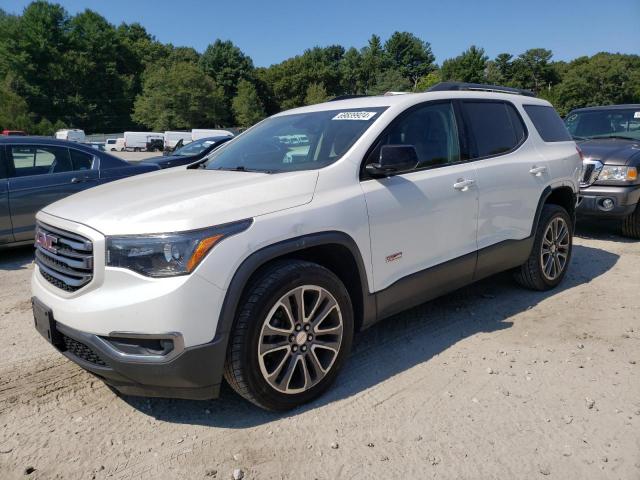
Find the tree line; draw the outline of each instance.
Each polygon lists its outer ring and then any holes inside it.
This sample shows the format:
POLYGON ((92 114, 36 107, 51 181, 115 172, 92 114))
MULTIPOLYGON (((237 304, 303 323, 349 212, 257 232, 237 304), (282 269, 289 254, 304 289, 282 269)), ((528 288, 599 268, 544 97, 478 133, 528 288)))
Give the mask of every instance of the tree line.
POLYGON ((159 130, 222 126, 247 126, 281 110, 321 102, 341 94, 379 94, 388 91, 422 91, 439 82, 448 80, 498 84, 533 90, 538 95, 551 101, 562 115, 574 108, 598 104, 640 103, 640 56, 604 52, 566 62, 553 60, 553 51, 541 48, 530 49, 516 56, 503 52, 491 60, 482 47, 474 46, 438 65, 429 43, 408 32, 396 32, 384 41, 374 34, 363 48, 333 46, 308 48, 301 54, 268 67, 255 67, 251 58, 230 41, 216 40, 201 54, 192 48, 160 43, 138 23, 114 26, 96 12, 88 10, 72 16, 60 5, 41 0, 29 4, 19 16, 0 11, 0 128, 22 129, 34 134, 50 134, 63 127, 83 128, 87 132, 107 133, 140 128, 159 130))

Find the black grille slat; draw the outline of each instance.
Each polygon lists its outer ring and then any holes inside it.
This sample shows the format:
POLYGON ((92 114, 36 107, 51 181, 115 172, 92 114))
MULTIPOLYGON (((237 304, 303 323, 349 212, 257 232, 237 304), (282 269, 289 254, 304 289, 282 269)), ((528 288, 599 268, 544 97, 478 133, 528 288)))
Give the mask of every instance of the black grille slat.
POLYGON ((102 360, 98 354, 94 352, 91 348, 83 343, 62 334, 63 343, 66 351, 83 360, 90 363, 101 366, 107 366, 107 364, 102 360))
POLYGON ((93 245, 91 241, 77 234, 61 230, 44 224, 38 223, 36 231, 36 245, 35 260, 43 278, 56 287, 68 292, 73 292, 87 285, 93 278, 93 245))

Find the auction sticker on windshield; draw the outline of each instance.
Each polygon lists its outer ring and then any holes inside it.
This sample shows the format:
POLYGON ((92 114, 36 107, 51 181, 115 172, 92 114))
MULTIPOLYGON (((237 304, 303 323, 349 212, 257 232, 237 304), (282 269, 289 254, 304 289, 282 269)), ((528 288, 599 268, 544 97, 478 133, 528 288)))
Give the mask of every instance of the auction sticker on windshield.
POLYGON ((333 117, 332 120, 369 120, 375 116, 377 112, 355 111, 350 112, 342 112, 333 117))

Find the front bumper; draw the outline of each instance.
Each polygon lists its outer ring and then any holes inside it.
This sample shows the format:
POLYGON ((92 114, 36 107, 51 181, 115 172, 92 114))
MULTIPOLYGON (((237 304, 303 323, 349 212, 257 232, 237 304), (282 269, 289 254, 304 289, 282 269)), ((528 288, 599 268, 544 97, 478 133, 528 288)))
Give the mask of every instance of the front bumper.
POLYGON ((601 186, 594 185, 581 189, 580 192, 576 213, 581 216, 601 217, 610 218, 623 218, 633 213, 640 199, 640 185, 628 186, 601 186), (603 205, 604 199, 611 199, 613 202, 613 208, 607 210, 603 205))
POLYGON ((167 355, 166 360, 153 356, 146 360, 134 355, 125 355, 109 346, 109 337, 104 337, 70 328, 54 320, 55 335, 47 339, 67 358, 98 377, 123 394, 150 397, 177 398, 199 400, 217 398, 222 379, 226 350, 226 338, 220 337, 208 343, 183 349, 175 355, 167 355))

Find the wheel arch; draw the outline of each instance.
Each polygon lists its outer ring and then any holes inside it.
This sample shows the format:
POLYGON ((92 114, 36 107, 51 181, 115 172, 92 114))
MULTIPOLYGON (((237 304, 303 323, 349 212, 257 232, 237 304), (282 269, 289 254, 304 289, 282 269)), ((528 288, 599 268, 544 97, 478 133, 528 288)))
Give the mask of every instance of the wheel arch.
POLYGON ((227 337, 233 328, 238 307, 247 288, 266 266, 277 260, 290 259, 311 261, 331 270, 343 282, 349 293, 353 304, 356 331, 373 322, 376 314, 375 297, 369 294, 365 265, 356 243, 353 238, 343 232, 329 231, 292 238, 263 248, 253 253, 243 261, 234 274, 224 299, 216 330, 216 338, 227 337))
POLYGON ((531 231, 531 236, 535 235, 539 222, 543 207, 547 204, 553 204, 561 206, 567 211, 575 226, 576 204, 577 193, 569 186, 563 185, 552 188, 551 186, 547 186, 543 191, 540 197, 531 231))

